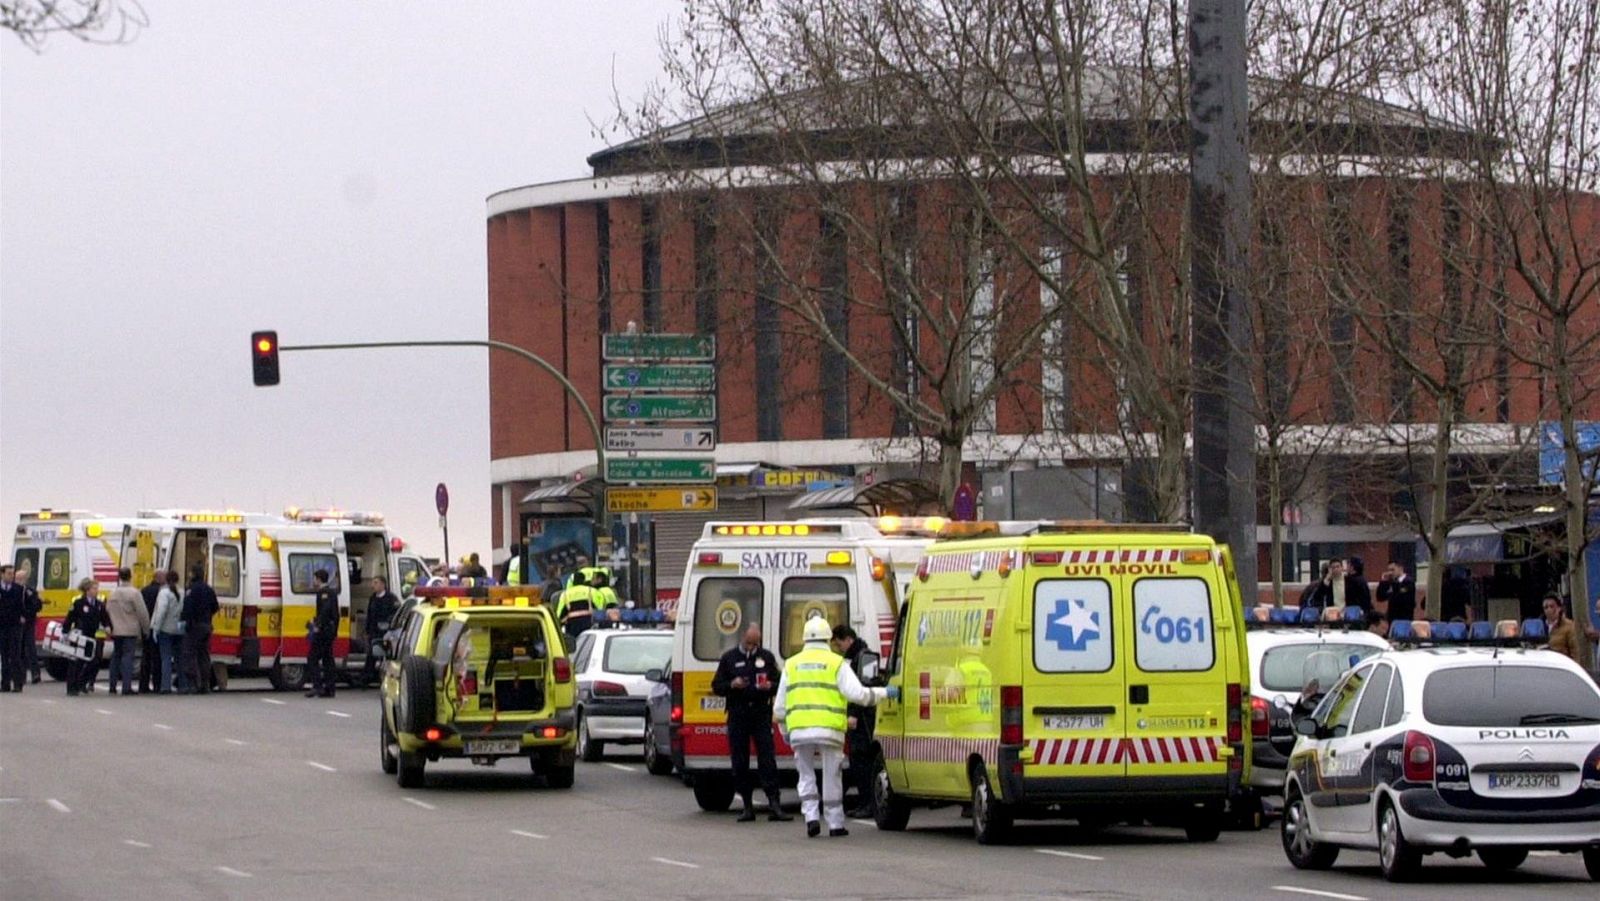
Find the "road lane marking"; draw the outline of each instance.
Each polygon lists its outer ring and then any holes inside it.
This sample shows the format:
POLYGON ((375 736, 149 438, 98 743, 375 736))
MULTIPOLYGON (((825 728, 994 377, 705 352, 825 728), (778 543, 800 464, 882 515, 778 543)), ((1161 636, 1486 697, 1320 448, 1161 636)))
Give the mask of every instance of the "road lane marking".
POLYGON ((227 743, 238 746, 243 746, 247 744, 246 742, 238 739, 228 738, 229 739, 224 739, 227 743))
POLYGON ((56 701, 52 699, 42 699, 42 703, 46 705, 52 705, 56 703, 56 701))
POLYGON ((858 824, 868 826, 876 826, 876 821, 871 819, 858 818, 854 818, 849 821, 858 824))
POLYGON ((148 849, 152 847, 152 845, 141 841, 130 839, 124 839, 124 844, 143 849, 148 849))
POLYGON ((1298 887, 1287 885, 1277 885, 1271 887, 1275 891, 1336 899, 1339 901, 1370 901, 1366 897, 1357 895, 1298 887))
POLYGON ((692 863, 660 857, 652 857, 651 860, 662 864, 675 866, 685 868, 699 869, 700 865, 692 863))
POLYGON ((401 800, 427 810, 434 810, 436 809, 435 805, 410 797, 405 797, 401 800))
POLYGON ((54 798, 47 799, 47 804, 60 813, 70 813, 71 809, 65 804, 59 800, 54 798))
POLYGON ((636 768, 628 765, 613 763, 607 763, 606 766, 618 770, 626 772, 637 772, 636 768))
POLYGON ((343 718, 349 718, 352 716, 348 713, 334 710, 327 710, 326 713, 331 716, 343 718))
POLYGON ((23 799, 12 797, 0 797, 0 803, 14 803, 19 802, 23 799))
POLYGON ((278 699, 268 698, 259 699, 264 703, 282 706, 286 705, 288 702, 278 699))
POLYGON ((1056 849, 1034 848, 1037 853, 1068 858, 1091 861, 1104 861, 1105 857, 1093 855, 1059 850, 1056 849))
POLYGON ((221 873, 239 878, 252 878, 252 874, 231 867, 223 866, 218 866, 214 869, 221 873))
POLYGON ((100 708, 96 708, 95 711, 98 714, 112 716, 113 712, 110 710, 100 708))
POLYGON ((1563 852, 1550 850, 1536 850, 1534 851, 1530 851, 1530 856, 1539 857, 1561 857, 1563 852))
POLYGON ((328 772, 338 772, 335 768, 316 761, 307 760, 306 763, 310 766, 328 772))
POLYGON ((160 723, 152 723, 153 727, 159 729, 169 731, 173 730, 173 727, 171 725, 160 723))
POLYGON ((514 830, 510 830, 511 834, 527 838, 536 839, 547 839, 547 835, 521 830, 512 829, 514 830))

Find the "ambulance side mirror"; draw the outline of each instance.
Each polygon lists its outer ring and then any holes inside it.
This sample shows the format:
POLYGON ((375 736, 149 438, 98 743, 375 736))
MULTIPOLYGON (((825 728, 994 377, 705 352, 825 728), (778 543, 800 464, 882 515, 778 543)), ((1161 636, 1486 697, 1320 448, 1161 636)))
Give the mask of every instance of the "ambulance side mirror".
POLYGON ((882 681, 881 676, 881 655, 875 652, 863 651, 858 657, 856 666, 859 679, 865 685, 872 687, 880 685, 882 681))
POLYGON ((654 683, 666 683, 665 675, 663 670, 659 668, 651 668, 644 674, 644 678, 648 681, 654 683))
POLYGON ((1307 716, 1299 719, 1295 722, 1295 731, 1301 735, 1313 738, 1319 737, 1319 726, 1314 717, 1307 716))

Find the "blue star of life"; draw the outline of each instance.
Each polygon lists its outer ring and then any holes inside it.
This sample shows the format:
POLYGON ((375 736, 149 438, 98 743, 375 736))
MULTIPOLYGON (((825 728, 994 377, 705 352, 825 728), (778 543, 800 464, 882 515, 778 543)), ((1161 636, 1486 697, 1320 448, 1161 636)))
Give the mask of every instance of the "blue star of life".
POLYGON ((1098 622, 1098 613, 1087 610, 1085 600, 1063 600, 1056 603, 1055 611, 1048 619, 1045 635, 1046 640, 1054 642, 1060 651, 1083 651, 1087 646, 1089 639, 1100 637, 1101 632, 1098 622))

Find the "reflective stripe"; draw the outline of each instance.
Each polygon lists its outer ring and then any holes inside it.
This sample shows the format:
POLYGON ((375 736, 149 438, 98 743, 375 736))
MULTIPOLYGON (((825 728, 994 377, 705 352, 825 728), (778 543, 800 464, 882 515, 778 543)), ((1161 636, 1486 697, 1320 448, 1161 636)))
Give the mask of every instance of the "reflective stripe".
POLYGON ((786 665, 787 692, 785 702, 785 723, 790 732, 807 728, 823 728, 843 733, 847 730, 846 701, 837 687, 838 671, 845 660, 828 649, 807 647, 789 659, 786 665))

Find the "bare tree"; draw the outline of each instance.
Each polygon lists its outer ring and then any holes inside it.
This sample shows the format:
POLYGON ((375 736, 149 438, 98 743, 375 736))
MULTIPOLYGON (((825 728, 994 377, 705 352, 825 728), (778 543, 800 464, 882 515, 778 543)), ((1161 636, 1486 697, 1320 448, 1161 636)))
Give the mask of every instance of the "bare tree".
POLYGON ((91 43, 121 43, 131 40, 148 22, 147 14, 137 0, 0 0, 0 28, 13 32, 22 43, 31 49, 40 50, 51 35, 61 34, 91 43))

